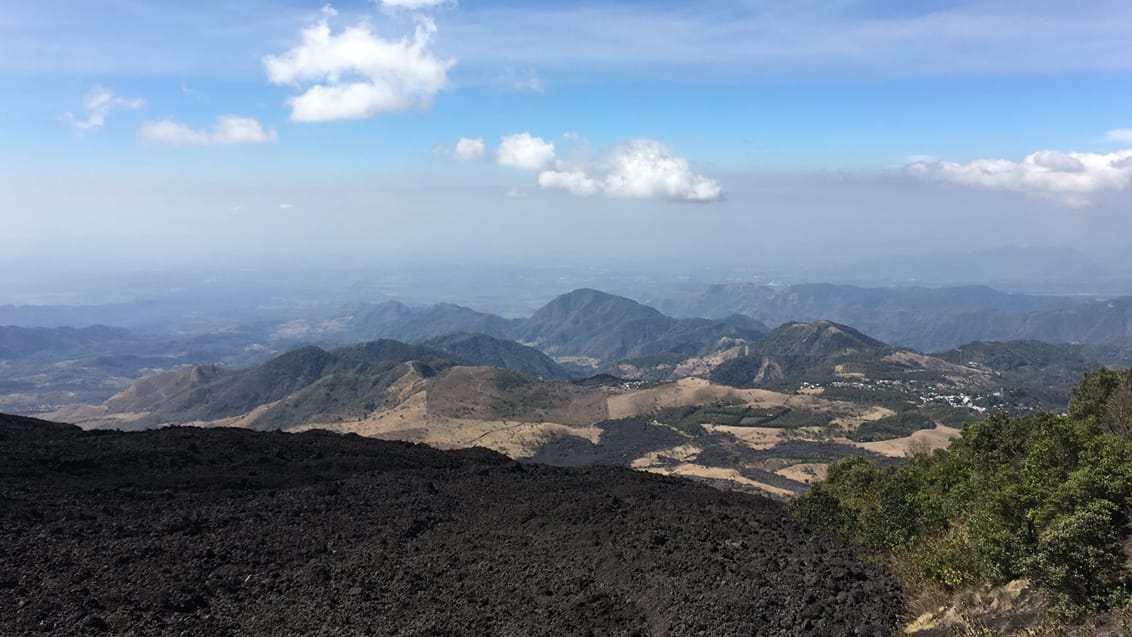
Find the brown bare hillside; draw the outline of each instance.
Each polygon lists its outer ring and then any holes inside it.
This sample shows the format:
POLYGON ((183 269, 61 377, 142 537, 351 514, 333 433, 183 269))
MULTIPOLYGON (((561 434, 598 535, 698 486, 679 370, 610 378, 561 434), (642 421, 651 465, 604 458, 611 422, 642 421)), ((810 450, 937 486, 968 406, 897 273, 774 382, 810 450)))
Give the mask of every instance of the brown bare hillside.
POLYGON ((759 389, 740 389, 716 384, 700 378, 687 378, 648 389, 630 391, 610 396, 608 400, 610 419, 627 418, 649 414, 661 409, 711 404, 742 405, 769 409, 784 408, 799 409, 830 414, 841 425, 850 428, 861 421, 876 417, 873 413, 873 407, 844 401, 829 400, 807 393, 789 394, 759 389))
POLYGON ((197 388, 224 376, 226 372, 214 366, 197 366, 186 369, 159 373, 142 379, 107 400, 104 404, 110 413, 144 412, 158 409, 169 410, 192 400, 192 392, 197 388))
POLYGON ((863 449, 891 457, 905 457, 914 451, 927 451, 947 447, 950 440, 960 434, 962 430, 937 424, 934 428, 919 430, 906 437, 880 441, 859 443, 851 443, 863 449))
POLYGON ((714 402, 761 403, 780 404, 787 398, 782 394, 764 390, 738 389, 714 384, 707 380, 696 378, 687 378, 653 388, 623 393, 609 397, 609 417, 615 419, 632 417, 647 414, 663 408, 705 404, 714 402))
POLYGON ((548 442, 561 437, 576 437, 594 444, 598 443, 602 431, 592 426, 572 426, 551 422, 525 422, 510 420, 489 420, 447 417, 428 413, 428 390, 416 393, 394 408, 377 412, 361 420, 334 422, 315 422, 290 429, 295 432, 318 429, 357 434, 374 438, 422 443, 439 449, 457 449, 478 446, 502 453, 514 458, 527 458, 533 456, 548 442))

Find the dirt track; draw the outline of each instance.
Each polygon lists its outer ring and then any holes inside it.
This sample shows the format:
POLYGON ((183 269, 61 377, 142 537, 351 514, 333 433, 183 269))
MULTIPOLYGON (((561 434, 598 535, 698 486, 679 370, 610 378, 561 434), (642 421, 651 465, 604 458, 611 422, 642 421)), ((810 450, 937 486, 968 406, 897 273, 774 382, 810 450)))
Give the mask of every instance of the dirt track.
POLYGON ((420 446, 316 432, 292 434, 182 428, 140 433, 93 432, 0 416, 0 634, 284 635, 888 635, 902 611, 902 597, 892 577, 855 559, 850 546, 806 532, 773 501, 615 467, 572 469, 519 464, 486 450, 443 452, 420 446))

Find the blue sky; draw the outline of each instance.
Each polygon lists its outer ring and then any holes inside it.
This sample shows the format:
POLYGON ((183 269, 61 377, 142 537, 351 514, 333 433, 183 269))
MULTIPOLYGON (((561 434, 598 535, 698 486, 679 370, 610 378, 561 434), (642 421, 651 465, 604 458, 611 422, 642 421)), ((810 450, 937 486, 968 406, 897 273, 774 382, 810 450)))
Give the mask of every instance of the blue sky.
POLYGON ((624 249, 615 237, 594 238, 593 225, 605 225, 667 250, 727 233, 726 254, 750 250, 769 259, 810 258, 838 249, 853 257, 893 248, 936 252, 1008 244, 1122 248, 1127 233, 1132 156, 1132 4, 1120 2, 838 0, 825 2, 521 2, 398 0, 321 3, 245 1, 39 0, 0 7, 0 76, 8 89, 0 118, 0 186, 6 226, 0 245, 13 260, 49 245, 67 246, 76 260, 172 262, 234 254, 275 259, 302 248, 317 257, 368 249, 408 257, 427 245, 477 258, 603 254, 624 249), (787 246, 764 231, 772 226, 781 235, 807 234, 806 245, 787 246), (502 252, 481 245, 499 233, 512 239, 502 252), (970 224, 985 227, 971 247, 970 224))

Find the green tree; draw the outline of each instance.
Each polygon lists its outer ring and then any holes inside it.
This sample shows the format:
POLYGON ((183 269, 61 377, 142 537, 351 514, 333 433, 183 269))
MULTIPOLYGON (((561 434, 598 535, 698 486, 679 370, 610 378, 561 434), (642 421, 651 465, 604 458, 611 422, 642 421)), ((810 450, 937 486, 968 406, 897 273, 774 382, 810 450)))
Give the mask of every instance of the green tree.
POLYGON ((1098 418, 1103 414, 1108 398, 1120 384, 1122 375, 1127 378, 1130 374, 1130 369, 1122 373, 1102 368, 1096 371, 1086 374, 1080 383, 1071 391, 1068 414, 1072 419, 1081 420, 1090 417, 1098 418))

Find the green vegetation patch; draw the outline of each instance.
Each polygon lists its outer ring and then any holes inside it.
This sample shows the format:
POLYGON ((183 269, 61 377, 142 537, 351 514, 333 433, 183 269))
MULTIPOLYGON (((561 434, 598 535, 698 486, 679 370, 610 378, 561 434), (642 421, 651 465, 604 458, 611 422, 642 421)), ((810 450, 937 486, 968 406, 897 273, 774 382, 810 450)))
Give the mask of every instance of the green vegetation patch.
POLYGON ((1128 520, 1132 510, 1132 369, 1119 373, 1103 370, 1088 374, 1072 394, 1068 417, 1041 414, 1021 419, 1000 414, 969 426, 945 449, 918 455, 898 466, 881 467, 861 458, 846 458, 831 465, 827 479, 816 484, 792 506, 813 527, 832 530, 875 551, 913 593, 946 592, 1028 578, 1052 598, 1054 612, 1073 620, 1129 602, 1132 580, 1122 546, 1129 534, 1128 520))
POLYGON ((857 442, 868 442, 905 437, 918 430, 933 428, 937 423, 952 427, 960 428, 966 424, 977 421, 981 416, 974 410, 943 405, 931 405, 896 413, 895 415, 862 423, 857 429, 846 436, 857 442))

